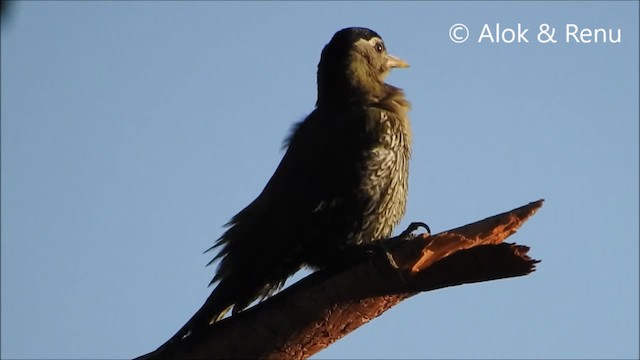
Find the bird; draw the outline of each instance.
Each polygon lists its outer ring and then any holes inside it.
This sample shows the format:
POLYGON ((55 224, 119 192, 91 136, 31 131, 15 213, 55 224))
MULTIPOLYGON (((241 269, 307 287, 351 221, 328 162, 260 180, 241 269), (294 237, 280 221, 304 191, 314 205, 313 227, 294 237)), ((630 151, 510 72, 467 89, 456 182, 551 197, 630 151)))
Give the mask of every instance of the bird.
POLYGON ((362 27, 349 27, 336 32, 322 50, 317 70, 317 100, 313 111, 294 126, 284 142, 285 154, 272 176, 258 196, 227 223, 227 229, 209 250, 220 249, 209 264, 219 261, 216 273, 210 284, 218 283, 202 307, 167 343, 201 334, 207 326, 222 319, 231 309, 232 317, 257 300, 263 300, 281 289, 286 279, 303 267, 318 270, 333 266, 347 247, 370 244, 389 236, 405 214, 407 199, 412 136, 408 115, 411 105, 400 88, 388 84, 384 81, 392 69, 409 67, 407 62, 388 53, 382 37, 373 30, 362 27))

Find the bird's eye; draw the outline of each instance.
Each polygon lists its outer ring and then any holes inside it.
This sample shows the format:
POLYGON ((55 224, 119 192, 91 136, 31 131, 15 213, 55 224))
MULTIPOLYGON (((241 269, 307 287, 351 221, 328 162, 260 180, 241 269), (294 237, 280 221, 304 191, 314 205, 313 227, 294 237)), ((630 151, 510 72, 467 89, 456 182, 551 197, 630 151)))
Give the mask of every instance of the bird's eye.
POLYGON ((384 51, 384 47, 382 43, 376 43, 375 46, 375 50, 380 53, 382 53, 384 51))

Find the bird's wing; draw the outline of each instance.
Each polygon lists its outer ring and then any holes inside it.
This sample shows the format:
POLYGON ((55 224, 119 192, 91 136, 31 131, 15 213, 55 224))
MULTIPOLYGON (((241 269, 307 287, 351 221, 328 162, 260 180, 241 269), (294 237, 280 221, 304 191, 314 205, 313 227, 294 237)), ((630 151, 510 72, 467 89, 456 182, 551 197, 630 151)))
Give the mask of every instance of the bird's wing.
POLYGON ((254 201, 233 217, 229 224, 230 227, 213 247, 223 247, 214 260, 224 258, 213 281, 219 280, 233 270, 224 264, 227 257, 229 264, 240 262, 234 258, 256 251, 244 251, 257 247, 280 247, 279 241, 291 241, 291 237, 309 228, 331 220, 324 218, 325 214, 334 213, 331 209, 342 205, 346 197, 350 195, 359 184, 361 170, 357 165, 362 163, 364 143, 367 139, 365 125, 366 117, 361 114, 341 114, 329 113, 316 110, 302 122, 296 125, 289 139, 286 152, 278 167, 261 193, 254 201), (256 236, 260 236, 261 240, 256 240, 256 236), (265 244, 257 243, 264 240, 265 244))

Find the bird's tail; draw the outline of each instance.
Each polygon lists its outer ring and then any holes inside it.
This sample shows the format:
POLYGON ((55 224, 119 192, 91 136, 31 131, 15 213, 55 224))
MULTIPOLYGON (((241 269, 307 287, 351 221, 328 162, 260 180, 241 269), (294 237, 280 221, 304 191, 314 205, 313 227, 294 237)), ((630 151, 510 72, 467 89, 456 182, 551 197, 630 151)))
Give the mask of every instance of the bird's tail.
POLYGON ((189 321, 178 330, 169 340, 159 347, 157 351, 161 351, 171 345, 188 337, 201 335, 211 323, 221 320, 234 304, 234 301, 230 299, 229 292, 225 281, 221 281, 198 311, 191 317, 189 321))

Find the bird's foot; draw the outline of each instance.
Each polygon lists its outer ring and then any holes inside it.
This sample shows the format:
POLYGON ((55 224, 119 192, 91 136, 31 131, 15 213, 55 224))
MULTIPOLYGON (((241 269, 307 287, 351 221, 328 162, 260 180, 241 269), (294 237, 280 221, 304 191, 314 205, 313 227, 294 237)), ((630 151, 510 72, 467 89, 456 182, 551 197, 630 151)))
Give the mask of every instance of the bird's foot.
POLYGON ((364 244, 354 245, 347 248, 343 253, 343 257, 350 259, 357 259, 355 258, 365 259, 365 258, 372 262, 375 257, 384 255, 388 260, 391 266, 399 270, 399 268, 392 255, 393 247, 388 245, 392 245, 388 238, 379 240, 364 244))
POLYGON ((399 236, 399 238, 403 239, 407 239, 407 240, 415 238, 416 235, 412 233, 420 228, 424 228, 429 236, 431 235, 431 231, 429 227, 426 223, 422 222, 412 222, 399 236))
MULTIPOLYGON (((379 244, 382 250, 387 258, 389 263, 394 269, 398 270, 399 275, 402 281, 405 281, 404 277, 403 272, 397 264, 392 254, 392 249, 399 245, 397 241, 380 241, 379 244)), ((412 233, 420 228, 424 228, 429 236, 431 235, 431 231, 429 227, 426 223, 422 222, 413 222, 395 239, 407 240, 411 240, 417 236, 412 233)))
POLYGON ((367 257, 371 260, 372 259, 371 255, 379 254, 385 256, 390 266, 399 271, 401 278, 403 277, 401 269, 393 257, 393 250, 403 243, 397 240, 411 240, 417 236, 412 233, 421 228, 427 229, 427 235, 431 235, 431 231, 428 225, 423 222, 413 222, 398 236, 393 238, 377 240, 370 243, 350 246, 344 249, 341 256, 346 262, 350 263, 354 260, 360 258, 367 257))

